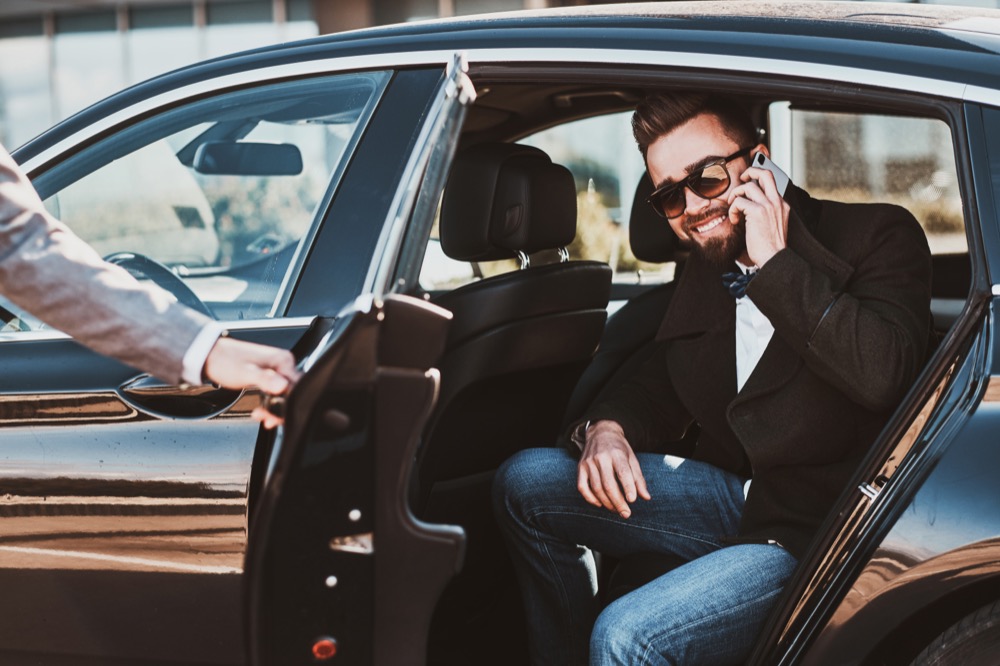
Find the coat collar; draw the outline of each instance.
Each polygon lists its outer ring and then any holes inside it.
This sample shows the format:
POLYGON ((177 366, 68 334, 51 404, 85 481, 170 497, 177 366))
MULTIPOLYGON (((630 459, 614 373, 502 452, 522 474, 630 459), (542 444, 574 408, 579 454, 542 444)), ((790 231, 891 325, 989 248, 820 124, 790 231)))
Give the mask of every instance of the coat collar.
MULTIPOLYGON (((675 293, 657 335, 657 340, 680 338, 733 327, 735 323, 735 303, 721 282, 722 270, 693 252, 683 271, 675 293)), ((823 202, 812 198, 802 189, 790 183, 785 197, 791 209, 788 237, 788 246, 809 263, 828 274, 835 290, 840 290, 849 278, 854 268, 821 244, 814 235, 832 222, 825 219, 823 202)))
MULTIPOLYGON (((674 296, 657 336, 658 341, 713 334, 705 343, 716 345, 728 340, 728 347, 719 350, 720 354, 731 356, 735 378, 735 303, 721 282, 721 269, 693 254, 683 272, 674 296)), ((815 236, 823 236, 825 228, 837 221, 826 219, 825 205, 794 185, 790 185, 785 197, 791 208, 788 238, 788 246, 810 264, 828 274, 835 290, 841 290, 852 274, 853 267, 828 249, 815 236)), ((775 332, 756 367, 742 389, 729 406, 730 410, 747 401, 777 390, 791 379, 803 363, 802 358, 775 332)))

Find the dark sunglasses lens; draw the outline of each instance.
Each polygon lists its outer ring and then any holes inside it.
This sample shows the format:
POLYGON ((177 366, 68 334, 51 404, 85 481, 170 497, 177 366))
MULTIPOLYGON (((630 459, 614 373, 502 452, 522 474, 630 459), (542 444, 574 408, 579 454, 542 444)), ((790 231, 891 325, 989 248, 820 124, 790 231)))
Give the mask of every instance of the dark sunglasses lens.
POLYGON ((723 193, 728 189, 730 182, 729 174, 724 165, 714 164, 704 168, 701 173, 690 178, 690 186, 693 191, 700 196, 707 199, 717 197, 723 193))
POLYGON ((678 216, 683 212, 685 204, 683 194, 683 186, 671 188, 656 195, 654 199, 655 207, 662 213, 664 217, 670 218, 678 216))

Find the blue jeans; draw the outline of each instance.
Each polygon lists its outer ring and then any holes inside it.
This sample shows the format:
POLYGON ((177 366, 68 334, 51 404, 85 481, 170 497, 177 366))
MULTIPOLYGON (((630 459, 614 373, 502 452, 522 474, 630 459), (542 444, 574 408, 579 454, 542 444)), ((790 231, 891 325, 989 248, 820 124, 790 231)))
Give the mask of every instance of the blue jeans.
POLYGON ((744 502, 742 478, 704 463, 656 454, 637 455, 652 499, 635 501, 629 519, 587 503, 576 489, 577 463, 565 450, 550 448, 520 451, 499 468, 493 490, 494 509, 512 557, 525 602, 532 663, 541 665, 572 664, 589 664, 733 664, 746 659, 765 620, 798 562, 780 546, 772 544, 725 545, 724 538, 736 536, 744 502), (602 611, 599 606, 595 562, 591 549, 616 557, 637 553, 670 553, 689 562, 615 601, 602 611))

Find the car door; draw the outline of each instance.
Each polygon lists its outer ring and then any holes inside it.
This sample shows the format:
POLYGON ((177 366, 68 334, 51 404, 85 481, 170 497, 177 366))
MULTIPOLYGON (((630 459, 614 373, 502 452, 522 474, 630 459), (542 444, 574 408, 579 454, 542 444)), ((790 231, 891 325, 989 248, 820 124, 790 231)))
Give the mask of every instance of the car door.
POLYGON ((439 375, 433 366, 443 349, 450 313, 421 299, 390 293, 401 289, 399 274, 416 274, 466 109, 476 95, 458 57, 439 83, 436 99, 411 158, 385 227, 384 252, 369 292, 322 327, 325 334, 303 364, 304 374, 283 406, 288 420, 272 451, 260 505, 252 521, 246 568, 247 616, 250 662, 259 665, 311 664, 336 659, 336 663, 361 664, 422 663, 431 613, 439 594, 461 564, 464 536, 461 528, 426 524, 414 518, 408 506, 408 481, 418 439, 436 399, 439 375))
MULTIPOLYGON (((385 244, 383 226, 444 65, 395 71, 355 59, 348 70, 337 60, 276 64, 243 59, 240 65, 152 82, 107 101, 20 151, 30 176, 51 211, 105 255, 223 322, 235 337, 285 347, 293 346, 316 316, 331 316, 365 290, 385 244)), ((0 506, 0 576, 7 600, 0 611, 0 661, 90 659, 97 663, 134 663, 148 658, 153 644, 158 663, 242 663, 241 591, 251 468, 260 433, 248 414, 260 397, 204 387, 168 386, 129 367, 90 352, 7 303, 0 339, 0 448, 4 460, 0 506)))

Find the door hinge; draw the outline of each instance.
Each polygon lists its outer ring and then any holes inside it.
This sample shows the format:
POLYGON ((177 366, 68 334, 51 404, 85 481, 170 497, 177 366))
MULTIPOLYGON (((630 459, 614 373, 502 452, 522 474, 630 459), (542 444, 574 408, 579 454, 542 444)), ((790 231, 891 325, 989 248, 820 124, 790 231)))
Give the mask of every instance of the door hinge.
POLYGON ((888 481, 888 476, 880 475, 871 482, 864 483, 858 486, 858 490, 871 501, 874 501, 879 495, 888 481))

